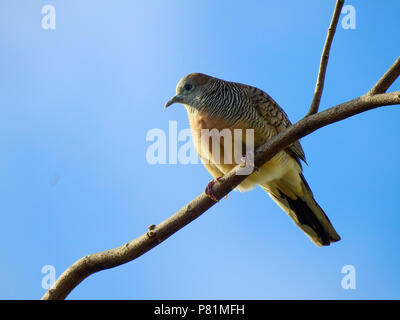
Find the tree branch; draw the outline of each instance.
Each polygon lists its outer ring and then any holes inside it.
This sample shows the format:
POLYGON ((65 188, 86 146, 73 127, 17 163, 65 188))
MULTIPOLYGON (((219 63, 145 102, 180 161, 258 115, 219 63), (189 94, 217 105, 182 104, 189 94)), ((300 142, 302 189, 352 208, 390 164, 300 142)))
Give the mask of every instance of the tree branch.
MULTIPOLYGON (((87 255, 76 262, 61 275, 50 290, 41 298, 45 300, 63 299, 82 281, 93 273, 118 266, 133 260, 145 253, 197 218, 216 203, 203 193, 169 218, 158 225, 149 227, 148 232, 122 246, 106 251, 87 255)), ((372 109, 382 106, 400 104, 400 91, 397 92, 362 96, 302 119, 295 124, 269 140, 256 151, 254 165, 259 166, 271 159, 274 155, 294 142, 322 127, 372 109)), ((238 166, 220 179, 220 183, 214 185, 213 191, 217 198, 221 199, 245 179, 247 175, 237 175, 236 171, 241 166, 238 166)))
POLYGON ((329 53, 336 29, 341 11, 345 0, 337 0, 333 15, 331 21, 328 31, 321 57, 319 70, 316 84, 313 99, 309 110, 307 116, 317 113, 319 108, 321 98, 324 86, 325 76, 328 62, 329 58, 329 53))

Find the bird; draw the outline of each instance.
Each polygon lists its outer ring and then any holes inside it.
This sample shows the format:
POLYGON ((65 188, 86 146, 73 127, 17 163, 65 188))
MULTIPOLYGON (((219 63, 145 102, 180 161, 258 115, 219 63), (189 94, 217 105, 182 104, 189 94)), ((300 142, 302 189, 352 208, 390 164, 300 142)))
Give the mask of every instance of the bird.
MULTIPOLYGON (((253 133, 253 142, 255 149, 279 133, 292 125, 285 111, 266 92, 253 86, 224 80, 201 73, 190 73, 179 80, 176 89, 176 94, 165 104, 165 108, 177 103, 182 104, 186 109, 188 116, 194 144, 201 161, 209 172, 214 178, 206 188, 206 194, 212 199, 217 201, 212 191, 212 186, 222 176, 239 164, 237 159, 230 161, 215 161, 213 154, 214 150, 209 145, 201 147, 202 133, 208 130, 227 130, 233 134, 237 129, 244 130, 251 129, 253 133)), ((317 246, 327 246, 341 239, 326 214, 316 201, 308 183, 303 174, 302 162, 307 163, 300 141, 296 141, 249 175, 237 188, 241 192, 250 190, 257 186, 261 187, 311 240, 317 246)), ((217 147, 219 155, 226 153, 224 146, 228 140, 223 137, 217 147)), ((243 135, 239 135, 242 145, 246 145, 246 140, 243 135)))

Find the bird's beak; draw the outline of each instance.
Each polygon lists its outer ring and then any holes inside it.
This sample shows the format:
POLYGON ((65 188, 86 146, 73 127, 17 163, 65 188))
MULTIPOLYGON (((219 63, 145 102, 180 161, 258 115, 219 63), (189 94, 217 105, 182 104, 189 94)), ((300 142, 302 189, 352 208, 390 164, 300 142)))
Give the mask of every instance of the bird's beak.
POLYGON ((183 101, 182 100, 180 96, 178 95, 177 95, 173 97, 165 104, 165 108, 166 108, 175 103, 179 103, 183 101))

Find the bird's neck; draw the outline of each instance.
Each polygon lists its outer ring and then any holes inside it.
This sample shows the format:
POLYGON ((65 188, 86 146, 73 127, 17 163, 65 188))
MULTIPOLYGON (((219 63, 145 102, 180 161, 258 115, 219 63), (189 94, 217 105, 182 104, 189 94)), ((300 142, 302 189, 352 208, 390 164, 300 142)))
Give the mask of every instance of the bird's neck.
POLYGON ((190 106, 186 106, 188 113, 194 115, 200 112, 207 112, 212 117, 222 117, 228 120, 231 119, 233 122, 241 113, 241 105, 239 101, 245 102, 245 96, 241 89, 233 83, 224 81, 217 79, 212 79, 214 80, 209 82, 202 95, 196 98, 190 106))

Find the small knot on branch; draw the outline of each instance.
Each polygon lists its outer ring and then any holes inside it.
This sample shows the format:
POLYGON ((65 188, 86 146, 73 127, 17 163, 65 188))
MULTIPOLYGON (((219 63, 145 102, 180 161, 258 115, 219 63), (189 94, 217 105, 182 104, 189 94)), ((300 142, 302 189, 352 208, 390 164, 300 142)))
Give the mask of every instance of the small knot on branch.
POLYGON ((148 237, 154 237, 156 233, 154 230, 155 230, 156 226, 157 225, 152 224, 154 225, 150 225, 148 228, 148 232, 147 233, 148 237))

